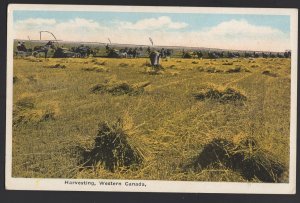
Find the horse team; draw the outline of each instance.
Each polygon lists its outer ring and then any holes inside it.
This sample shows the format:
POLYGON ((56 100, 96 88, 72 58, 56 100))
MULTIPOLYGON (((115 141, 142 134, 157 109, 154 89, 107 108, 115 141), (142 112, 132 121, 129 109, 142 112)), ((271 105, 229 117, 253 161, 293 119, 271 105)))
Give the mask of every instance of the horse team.
MULTIPOLYGON (((69 49, 67 48, 56 46, 54 41, 49 41, 44 45, 40 46, 36 46, 32 49, 27 49, 25 43, 26 42, 18 42, 16 53, 15 51, 16 56, 40 56, 41 52, 46 59, 50 50, 53 54, 51 55, 55 58, 67 58, 71 57, 76 58, 83 58, 91 56, 96 56, 99 51, 99 48, 92 48, 88 46, 81 45, 77 47, 72 47, 69 49)), ((266 58, 291 58, 291 51, 288 50, 284 52, 272 52, 238 51, 207 51, 203 50, 187 51, 182 50, 182 58, 197 58, 201 59, 204 58, 214 59, 221 58, 237 58, 241 57, 248 58, 257 58, 261 57, 266 58)), ((175 54, 173 49, 164 49, 166 48, 156 49, 148 47, 143 53, 143 47, 139 47, 131 48, 126 47, 119 50, 111 47, 107 44, 105 48, 106 56, 110 58, 138 58, 142 56, 153 56, 157 57, 157 61, 159 61, 159 58, 168 58, 175 54)), ((177 53, 177 57, 181 57, 177 53)))

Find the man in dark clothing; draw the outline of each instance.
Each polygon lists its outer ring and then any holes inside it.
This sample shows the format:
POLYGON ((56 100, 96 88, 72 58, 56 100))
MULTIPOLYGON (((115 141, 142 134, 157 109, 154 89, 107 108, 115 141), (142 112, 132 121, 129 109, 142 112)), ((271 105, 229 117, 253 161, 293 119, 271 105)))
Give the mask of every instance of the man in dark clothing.
POLYGON ((27 50, 26 45, 25 47, 25 43, 24 40, 21 44, 20 48, 22 52, 23 51, 26 52, 27 50))
POLYGON ((157 51, 153 51, 150 53, 150 57, 151 65, 154 66, 158 66, 160 65, 160 61, 161 53, 157 51))
POLYGON ((21 51, 22 47, 21 49, 21 43, 19 41, 17 45, 17 50, 20 51, 21 51))

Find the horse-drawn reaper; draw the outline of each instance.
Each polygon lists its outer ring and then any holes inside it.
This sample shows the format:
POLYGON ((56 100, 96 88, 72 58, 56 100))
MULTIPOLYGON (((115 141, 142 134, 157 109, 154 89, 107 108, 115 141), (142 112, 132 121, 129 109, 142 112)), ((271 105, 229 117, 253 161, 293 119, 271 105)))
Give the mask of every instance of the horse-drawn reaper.
POLYGON ((69 50, 66 48, 60 47, 58 41, 53 33, 48 31, 40 31, 40 42, 42 39, 42 33, 47 33, 51 34, 54 39, 53 40, 49 40, 46 44, 42 45, 35 46, 33 49, 26 49, 25 44, 18 43, 17 48, 16 54, 17 56, 22 54, 22 56, 29 56, 31 55, 35 57, 39 57, 44 56, 46 59, 48 56, 48 54, 51 50, 52 56, 52 57, 57 58, 79 57, 80 57, 80 54, 69 50))
POLYGON ((32 53, 33 56, 37 57, 41 54, 39 53, 43 53, 45 58, 47 58, 48 51, 51 49, 56 49, 55 44, 54 46, 54 41, 48 41, 45 45, 39 46, 35 46, 32 53))
POLYGON ((125 47, 125 49, 118 50, 111 47, 110 48, 108 44, 106 46, 107 57, 112 58, 128 58, 128 57, 132 58, 136 56, 134 52, 133 52, 131 48, 128 51, 125 47))
POLYGON ((32 53, 32 49, 28 49, 26 46, 24 41, 22 42, 19 41, 17 44, 17 50, 15 51, 15 55, 18 56, 23 57, 30 56, 32 53))

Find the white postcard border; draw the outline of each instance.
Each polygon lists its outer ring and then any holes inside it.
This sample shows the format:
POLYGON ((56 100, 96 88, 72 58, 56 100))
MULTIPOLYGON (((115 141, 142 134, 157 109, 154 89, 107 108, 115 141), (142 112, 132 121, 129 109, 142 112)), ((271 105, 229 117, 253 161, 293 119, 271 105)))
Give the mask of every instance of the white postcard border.
POLYGON ((295 194, 296 190, 296 147, 297 142, 296 138, 297 122, 297 80, 298 28, 298 9, 260 8, 240 8, 186 7, 140 6, 99 6, 95 5, 91 6, 87 5, 45 5, 37 4, 33 5, 27 4, 10 4, 8 8, 7 47, 7 84, 6 125, 6 164, 5 169, 6 189, 11 190, 52 190, 75 191, 109 191, 132 192, 166 192, 201 193, 244 193, 267 194, 295 194), (51 179, 29 178, 13 178, 11 170, 12 166, 12 123, 13 77, 13 39, 11 33, 13 33, 13 10, 24 10, 81 11, 103 11, 126 12, 187 13, 217 13, 244 14, 279 15, 289 15, 291 20, 291 47, 292 53, 291 76, 291 101, 290 144, 290 160, 289 183, 246 183, 212 182, 182 181, 141 180, 118 180, 96 179, 51 179), (138 186, 127 186, 132 183, 138 186))

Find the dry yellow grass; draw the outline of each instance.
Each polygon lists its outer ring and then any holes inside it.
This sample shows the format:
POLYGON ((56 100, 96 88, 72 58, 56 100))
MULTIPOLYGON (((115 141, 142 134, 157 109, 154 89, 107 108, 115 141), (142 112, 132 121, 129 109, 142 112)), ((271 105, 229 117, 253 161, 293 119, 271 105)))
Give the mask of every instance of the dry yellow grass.
MULTIPOLYGON (((74 178, 98 178, 172 180, 225 181, 248 181, 239 173, 223 166, 215 167, 211 166, 199 172, 191 170, 184 170, 184 166, 204 148, 213 138, 222 138, 238 142, 242 135, 252 136, 259 142, 264 151, 268 151, 288 168, 289 158, 290 70, 290 59, 228 59, 204 60, 186 59, 170 59, 162 62, 163 70, 162 74, 147 74, 151 69, 147 67, 148 59, 143 58, 135 59, 106 59, 102 58, 72 59, 34 59, 14 59, 14 77, 18 78, 14 84, 14 111, 18 111, 17 103, 27 98, 32 103, 34 107, 19 111, 17 115, 29 118, 27 122, 16 122, 13 128, 13 177, 74 178), (112 122, 121 117, 126 120, 125 130, 134 129, 136 139, 134 143, 145 155, 146 159, 137 171, 130 168, 121 168, 113 173, 105 169, 100 163, 92 169, 86 168, 79 164, 81 159, 78 147, 89 150, 93 147, 98 128, 98 124, 102 122, 112 122), (248 96, 243 105, 237 106, 230 103, 220 103, 210 100, 198 101, 192 95, 208 87, 219 89, 233 88, 248 96), (90 88, 98 84, 114 84, 126 81, 129 85, 137 86, 149 83, 141 94, 131 96, 127 94, 115 95, 106 93, 100 94, 94 94, 90 92, 90 88), (54 64, 66 65, 65 69, 43 68, 54 64), (270 70, 278 76, 272 77, 261 73, 266 70, 270 70), (237 67, 241 67, 250 71, 227 72, 237 67), (47 113, 52 115, 50 119, 42 119, 47 113), (203 69, 221 71, 198 71, 203 69)), ((283 182, 287 181, 288 177, 284 177, 283 182)), ((251 181, 261 181, 256 179, 251 181)))

